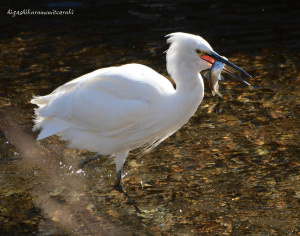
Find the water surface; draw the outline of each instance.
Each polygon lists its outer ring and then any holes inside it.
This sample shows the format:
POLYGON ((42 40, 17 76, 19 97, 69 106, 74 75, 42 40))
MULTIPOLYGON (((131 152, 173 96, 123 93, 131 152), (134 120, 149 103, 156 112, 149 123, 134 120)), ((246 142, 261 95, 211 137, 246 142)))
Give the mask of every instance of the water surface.
POLYGON ((116 7, 116 2, 107 1, 69 2, 62 6, 59 1, 34 1, 29 4, 17 2, 1 6, 3 34, 0 39, 1 58, 0 93, 0 234, 5 235, 269 235, 299 235, 300 168, 299 155, 299 39, 299 12, 297 8, 283 3, 252 1, 241 3, 235 1, 221 2, 175 1, 171 4, 164 1, 149 1, 144 4, 134 1, 125 1, 116 7), (248 87, 228 78, 219 86, 223 98, 213 97, 206 83, 205 97, 197 112, 185 126, 150 153, 142 157, 132 154, 125 164, 123 184, 127 196, 114 190, 115 172, 114 160, 106 157, 91 163, 83 170, 77 168, 79 161, 94 154, 67 148, 56 136, 36 143, 37 134, 31 131, 34 106, 29 103, 33 95, 44 95, 71 79, 98 68, 134 62, 146 64, 166 76, 164 52, 167 48, 164 35, 178 31, 200 34, 206 38, 217 52, 225 56, 253 76, 248 87), (55 7, 73 8, 74 16, 20 16, 12 17, 6 14, 8 9, 51 9, 55 7))

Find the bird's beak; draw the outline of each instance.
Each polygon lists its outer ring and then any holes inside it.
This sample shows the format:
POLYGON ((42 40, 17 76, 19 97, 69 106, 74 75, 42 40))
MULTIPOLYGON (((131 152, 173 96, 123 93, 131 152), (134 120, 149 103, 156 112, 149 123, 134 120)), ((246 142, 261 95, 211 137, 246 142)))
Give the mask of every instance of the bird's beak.
MULTIPOLYGON (((215 52, 210 52, 200 56, 201 58, 202 59, 206 61, 211 65, 213 64, 215 60, 219 61, 225 64, 231 68, 240 72, 240 73, 248 78, 252 78, 249 74, 237 66, 215 52)), ((249 83, 244 80, 239 76, 233 72, 234 71, 227 69, 226 67, 222 70, 235 78, 248 85, 250 85, 249 83)))

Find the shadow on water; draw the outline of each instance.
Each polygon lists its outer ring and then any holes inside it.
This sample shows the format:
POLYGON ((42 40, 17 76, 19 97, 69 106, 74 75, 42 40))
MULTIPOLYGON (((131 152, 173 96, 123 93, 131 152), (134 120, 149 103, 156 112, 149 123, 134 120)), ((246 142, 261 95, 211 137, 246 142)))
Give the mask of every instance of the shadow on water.
POLYGON ((224 1, 220 2, 202 1, 148 1, 144 3, 132 0, 119 2, 115 1, 31 1, 30 4, 23 1, 2 4, 0 46, 1 50, 0 99, 0 235, 11 235, 172 235, 299 235, 300 168, 299 155, 299 39, 300 25, 299 8, 287 4, 270 1, 224 1), (53 137, 39 142, 35 141, 36 134, 31 131, 34 106, 29 104, 31 97, 38 94, 43 95, 69 80, 98 68, 133 62, 145 64, 166 75, 164 52, 167 48, 163 36, 175 31, 181 31, 200 34, 210 42, 214 49, 251 74, 250 88, 227 78, 220 86, 222 98, 212 97, 210 90, 206 88, 203 103, 188 124, 150 153, 141 158, 131 155, 125 165, 124 190, 137 203, 128 205, 128 198, 114 190, 115 166, 113 159, 104 158, 89 164, 83 171, 77 168, 79 161, 94 154, 66 148, 64 143, 53 137), (73 9, 75 14, 66 16, 8 15, 8 9, 17 10, 29 9, 45 11, 50 10, 73 9))

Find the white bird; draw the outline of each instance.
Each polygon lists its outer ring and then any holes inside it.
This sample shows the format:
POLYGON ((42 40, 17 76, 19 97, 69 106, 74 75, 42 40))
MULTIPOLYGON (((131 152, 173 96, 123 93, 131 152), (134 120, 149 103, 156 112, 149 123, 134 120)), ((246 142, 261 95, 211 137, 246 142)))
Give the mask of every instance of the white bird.
POLYGON ((117 176, 116 186, 121 190, 122 167, 130 151, 142 147, 142 154, 152 149, 183 126, 196 111, 204 96, 204 84, 200 72, 210 68, 213 62, 217 60, 239 71, 247 77, 252 77, 244 71, 216 53, 209 44, 202 37, 185 33, 173 33, 166 36, 170 45, 166 56, 168 72, 176 85, 176 90, 168 79, 146 66, 139 64, 127 64, 122 66, 99 69, 70 81, 56 89, 50 95, 34 97, 30 102, 39 106, 35 110, 36 116, 34 130, 41 130, 37 140, 43 139, 56 134, 63 140, 67 141, 69 147, 98 153, 94 157, 86 160, 83 164, 104 155, 115 155, 117 176))

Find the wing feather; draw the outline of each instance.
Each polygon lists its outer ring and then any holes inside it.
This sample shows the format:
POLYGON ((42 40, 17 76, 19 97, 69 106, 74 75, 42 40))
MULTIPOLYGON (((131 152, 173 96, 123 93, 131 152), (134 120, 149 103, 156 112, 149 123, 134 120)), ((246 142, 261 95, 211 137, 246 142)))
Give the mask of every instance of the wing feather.
POLYGON ((61 86, 48 95, 34 98, 31 102, 40 106, 36 110, 36 124, 35 129, 43 129, 40 135, 40 139, 50 136, 63 130, 73 127, 87 131, 100 133, 104 136, 127 132, 135 126, 141 124, 148 117, 152 103, 161 98, 163 94, 174 92, 174 88, 168 80, 151 69, 144 66, 135 64, 119 67, 112 67, 98 70, 71 81, 61 86))

